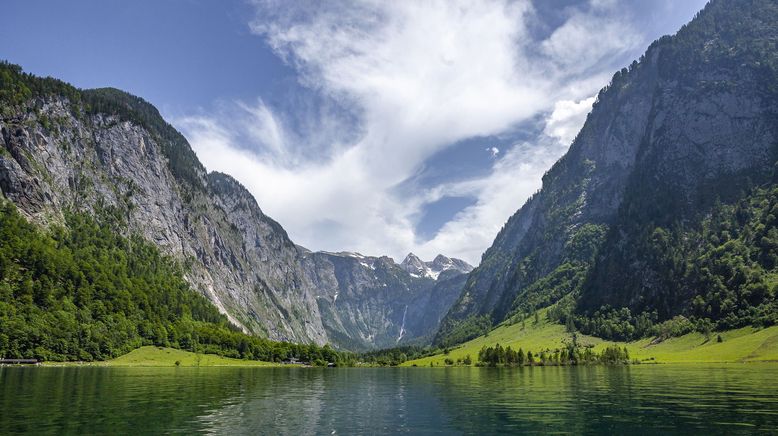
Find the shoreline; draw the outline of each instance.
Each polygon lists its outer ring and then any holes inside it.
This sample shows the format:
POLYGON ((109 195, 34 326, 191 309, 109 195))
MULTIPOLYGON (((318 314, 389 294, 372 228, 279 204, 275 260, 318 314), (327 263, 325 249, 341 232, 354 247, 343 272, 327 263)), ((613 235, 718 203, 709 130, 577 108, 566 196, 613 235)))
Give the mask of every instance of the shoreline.
MULTIPOLYGON (((32 364, 0 364, 0 368, 289 368, 304 369, 327 368, 305 365, 258 361, 249 361, 231 362, 227 364, 177 365, 173 363, 116 363, 111 360, 107 361, 84 362, 80 361, 45 361, 32 364)), ((335 369, 398 369, 403 368, 426 369, 496 369, 553 368, 604 367, 630 367, 653 366, 693 366, 730 365, 734 366, 745 365, 773 365, 778 364, 778 360, 750 360, 746 361, 701 361, 647 362, 624 364, 592 364, 570 365, 535 365, 513 366, 457 365, 424 366, 404 365, 389 366, 369 365, 359 365, 348 367, 335 367, 335 369)), ((221 357, 217 355, 202 355, 208 356, 221 357)))

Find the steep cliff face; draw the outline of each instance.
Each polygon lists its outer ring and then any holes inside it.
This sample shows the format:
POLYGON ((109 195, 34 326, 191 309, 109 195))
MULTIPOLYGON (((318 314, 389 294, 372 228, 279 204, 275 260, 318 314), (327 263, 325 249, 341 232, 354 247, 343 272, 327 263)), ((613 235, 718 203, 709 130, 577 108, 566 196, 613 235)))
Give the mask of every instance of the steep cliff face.
POLYGON ((116 115, 95 114, 75 116, 71 101, 51 96, 36 100, 34 110, 3 118, 0 125, 5 153, 0 156, 0 189, 29 217, 42 224, 62 221, 62 212, 69 210, 86 211, 96 215, 110 215, 118 224, 118 230, 139 234, 186 263, 189 283, 208 297, 238 325, 248 332, 283 340, 325 342, 327 337, 319 318, 317 305, 309 284, 301 280, 302 272, 296 261, 298 252, 281 228, 261 212, 253 198, 231 178, 195 168, 193 180, 184 180, 173 173, 163 149, 161 135, 116 115))
POLYGON ((73 210, 86 212, 111 222, 118 233, 139 234, 182 262, 186 277, 192 287, 208 297, 232 322, 247 332, 277 340, 324 343, 360 350, 428 338, 461 290, 464 275, 452 269, 466 270, 470 267, 460 261, 439 256, 435 276, 446 270, 438 282, 429 277, 414 277, 389 259, 314 253, 294 244, 280 225, 265 215, 249 192, 229 175, 206 172, 184 139, 145 101, 114 89, 80 91, 61 82, 22 74, 18 68, 5 64, 0 71, 0 146, 0 191, 30 219, 44 226, 64 223, 63 214, 73 210))
MULTIPOLYGON (((742 206, 755 196, 765 197, 762 201, 770 202, 772 194, 762 195, 758 191, 774 187, 778 142, 778 3, 767 1, 713 1, 698 18, 680 31, 674 39, 661 41, 656 50, 660 52, 661 80, 657 85, 653 106, 638 150, 635 168, 624 189, 624 199, 580 300, 579 311, 590 312, 604 305, 629 308, 635 313, 655 311, 660 319, 690 313, 691 300, 698 295, 702 297, 713 284, 692 283, 705 273, 691 271, 702 266, 689 261, 700 254, 694 245, 703 246, 710 217, 737 203, 741 211, 738 225, 729 232, 733 240, 747 225, 747 216, 759 208, 742 206), (667 244, 661 241, 665 232, 670 238, 667 244)), ((726 282, 722 294, 739 288, 737 273, 716 273, 726 282)), ((709 296, 702 299, 711 305, 709 316, 723 317, 716 309, 724 298, 709 296)), ((747 248, 758 248, 764 241, 740 234, 747 248)), ((763 261, 761 265, 749 265, 751 275, 758 275, 754 268, 768 272, 775 266, 763 261)), ((766 220, 767 227, 754 232, 767 236, 772 225, 766 220)), ((760 297, 740 295, 758 306, 760 297)), ((750 314, 742 313, 736 317, 747 319, 750 314)))
MULTIPOLYGON (((510 218, 469 278, 462 294, 446 317, 436 340, 450 343, 474 336, 517 310, 528 312, 575 292, 582 310, 604 304, 638 306, 647 310, 661 303, 644 295, 667 295, 648 263, 649 253, 633 251, 639 230, 700 220, 717 200, 733 202, 747 190, 769 180, 776 157, 776 45, 778 14, 775 2, 761 0, 712 1, 698 17, 675 36, 663 38, 652 45, 641 59, 615 75, 610 86, 602 90, 585 124, 566 155, 544 175, 542 189, 510 218), (595 263, 612 267, 590 270, 595 263), (585 287, 584 298, 576 293, 585 287)), ((682 310, 682 305, 662 312, 668 317, 682 310)))

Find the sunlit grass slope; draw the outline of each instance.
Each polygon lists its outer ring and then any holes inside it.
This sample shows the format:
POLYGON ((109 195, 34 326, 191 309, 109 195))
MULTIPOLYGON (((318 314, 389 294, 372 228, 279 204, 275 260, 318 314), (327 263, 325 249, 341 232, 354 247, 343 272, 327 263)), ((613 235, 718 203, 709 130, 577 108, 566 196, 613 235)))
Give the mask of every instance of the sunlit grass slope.
MULTIPOLYGON (((570 341, 570 335, 565 332, 565 326, 549 322, 546 318, 546 309, 538 313, 539 322, 536 324, 533 318, 526 319, 524 324, 502 325, 493 330, 487 335, 476 338, 450 350, 448 355, 441 354, 407 362, 403 365, 430 366, 430 363, 441 366, 445 365, 444 359, 448 358, 453 360, 464 359, 469 354, 473 362, 477 361, 479 350, 484 346, 491 346, 498 343, 505 347, 510 346, 517 351, 520 347, 525 352, 530 351, 536 353, 546 349, 553 349, 563 347, 563 341, 570 341)), ((597 345, 603 342, 600 338, 579 335, 579 341, 583 344, 592 344, 597 345)))
MULTIPOLYGON (((117 358, 103 362, 91 362, 87 365, 100 366, 154 367, 173 367, 177 366, 186 367, 245 366, 275 366, 280 364, 258 361, 227 358, 216 355, 195 353, 176 349, 151 346, 144 346, 117 358)), ((68 366, 77 365, 69 362, 68 366)))
MULTIPOLYGON (((672 338, 652 345, 652 338, 628 343, 616 343, 628 348, 631 358, 647 362, 670 363, 778 361, 778 325, 763 329, 756 329, 749 327, 720 333, 724 342, 717 342, 718 333, 714 333, 709 341, 700 333, 695 333, 676 338, 672 338)), ((448 355, 440 354, 429 357, 406 362, 403 366, 445 366, 445 358, 456 361, 470 355, 474 364, 477 360, 479 350, 484 346, 492 346, 498 343, 505 347, 510 346, 515 350, 521 349, 535 353, 548 349, 553 350, 562 346, 565 341, 569 342, 571 336, 562 325, 554 324, 546 320, 545 311, 539 313, 540 322, 536 324, 532 318, 526 320, 524 324, 502 325, 493 330, 487 335, 476 338, 450 350, 448 355)), ((579 334, 579 342, 583 344, 592 344, 597 352, 613 342, 579 334)))
POLYGON ((672 338, 655 345, 651 345, 651 339, 646 339, 626 344, 632 356, 641 360, 653 358, 658 362, 677 363, 712 362, 735 362, 778 361, 778 325, 764 329, 757 329, 750 327, 719 333, 724 342, 717 342, 717 333, 712 334, 711 339, 707 340, 701 333, 694 333, 676 338, 672 338))

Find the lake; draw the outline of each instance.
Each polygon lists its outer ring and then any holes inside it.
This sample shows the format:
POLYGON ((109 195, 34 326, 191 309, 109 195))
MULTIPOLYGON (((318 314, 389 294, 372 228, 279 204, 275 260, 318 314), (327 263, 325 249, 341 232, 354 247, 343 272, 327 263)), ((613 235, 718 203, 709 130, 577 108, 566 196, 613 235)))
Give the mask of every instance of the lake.
POLYGON ((462 434, 533 433, 684 434, 693 433, 726 434, 778 433, 778 364, 735 364, 731 365, 642 365, 622 367, 452 368, 359 368, 335 369, 275 368, 184 368, 0 367, 0 433, 69 434, 157 434, 161 433, 258 434, 462 434))

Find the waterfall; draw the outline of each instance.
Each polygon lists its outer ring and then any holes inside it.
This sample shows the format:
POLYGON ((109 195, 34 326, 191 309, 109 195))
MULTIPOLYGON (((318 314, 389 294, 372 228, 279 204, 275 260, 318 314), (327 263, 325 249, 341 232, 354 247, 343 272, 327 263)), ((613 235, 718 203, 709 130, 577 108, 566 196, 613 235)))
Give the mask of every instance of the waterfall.
POLYGON ((404 329, 406 318, 408 306, 406 305, 404 310, 402 322, 400 329, 399 335, 396 341, 397 342, 399 342, 403 337, 405 333, 405 329, 404 329))

